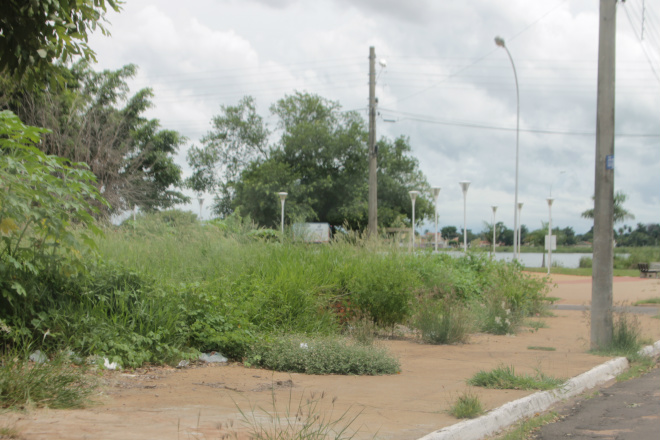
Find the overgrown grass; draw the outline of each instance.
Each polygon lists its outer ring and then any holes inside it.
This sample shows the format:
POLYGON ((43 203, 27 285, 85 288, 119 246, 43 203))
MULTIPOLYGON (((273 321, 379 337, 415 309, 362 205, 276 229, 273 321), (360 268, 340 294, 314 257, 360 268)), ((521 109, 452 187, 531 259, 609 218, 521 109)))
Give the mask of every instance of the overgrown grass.
POLYGON ((469 312, 465 305, 454 300, 447 299, 442 301, 425 300, 421 301, 417 312, 413 318, 412 322, 412 326, 420 332, 422 340, 431 344, 450 344, 463 343, 467 342, 470 332, 474 329, 474 324, 471 319, 469 312))
POLYGON ((513 366, 506 366, 502 365, 490 371, 481 370, 467 381, 468 385, 477 386, 493 389, 541 390, 547 390, 555 388, 564 383, 564 380, 548 376, 538 370, 535 375, 521 374, 516 374, 513 366))
MULTIPOLYGON (((337 240, 328 245, 314 246, 290 242, 269 241, 268 234, 255 234, 249 221, 236 217, 200 225, 187 215, 166 212, 151 216, 141 216, 121 227, 110 227, 98 244, 100 257, 88 256, 86 270, 71 274, 44 271, 34 284, 40 286, 23 301, 9 304, 0 297, 0 343, 9 347, 33 346, 49 353, 68 347, 81 356, 100 355, 129 368, 148 362, 172 364, 206 351, 217 351, 237 362, 246 358, 257 341, 285 334, 302 334, 318 337, 347 334, 355 319, 368 319, 374 328, 392 331, 396 325, 409 323, 418 310, 417 298, 428 298, 431 307, 445 312, 436 323, 449 330, 465 312, 465 322, 486 322, 479 330, 497 333, 513 333, 523 318, 545 310, 546 281, 523 273, 521 265, 489 260, 487 254, 470 254, 457 258, 443 254, 421 253, 411 254, 389 245, 352 236, 347 240, 337 240)), ((462 340, 451 335, 447 341, 462 340)))
POLYGON ((277 371, 313 374, 373 375, 394 374, 400 372, 400 363, 383 348, 373 345, 351 343, 342 338, 334 337, 311 337, 290 335, 276 338, 265 338, 254 345, 248 357, 249 364, 277 371))
POLYGON ((635 305, 648 305, 646 304, 655 305, 660 305, 660 297, 654 297, 656 298, 651 298, 643 300, 638 301, 633 304, 635 305))
POLYGON ((529 346, 526 348, 530 350, 549 351, 556 351, 556 349, 555 347, 543 346, 529 346))
POLYGON ((643 345, 643 341, 641 331, 641 324, 637 316, 624 312, 614 314, 612 341, 608 346, 598 350, 594 350, 591 352, 598 355, 613 356, 626 356, 631 362, 640 359, 639 351, 643 345))
POLYGON ((288 402, 283 410, 279 410, 275 394, 273 391, 270 408, 252 407, 248 412, 236 405, 241 417, 241 423, 249 429, 249 438, 256 440, 323 440, 327 439, 346 440, 354 438, 358 430, 354 426, 361 412, 352 412, 350 408, 337 415, 334 411, 336 397, 331 399, 331 409, 327 412, 320 407, 327 398, 324 392, 319 393, 311 392, 307 396, 303 393, 298 401, 294 401, 291 391, 288 402))
POLYGON ((0 404, 1 408, 19 409, 33 407, 45 407, 57 409, 80 408, 91 403, 91 397, 97 385, 93 377, 86 373, 85 368, 73 365, 68 355, 60 353, 48 362, 42 363, 35 363, 28 361, 25 357, 14 354, 3 354, 0 360, 0 404))
POLYGON ((449 409, 449 414, 459 419, 471 419, 480 416, 484 411, 483 406, 477 394, 470 390, 468 390, 459 395, 449 409))

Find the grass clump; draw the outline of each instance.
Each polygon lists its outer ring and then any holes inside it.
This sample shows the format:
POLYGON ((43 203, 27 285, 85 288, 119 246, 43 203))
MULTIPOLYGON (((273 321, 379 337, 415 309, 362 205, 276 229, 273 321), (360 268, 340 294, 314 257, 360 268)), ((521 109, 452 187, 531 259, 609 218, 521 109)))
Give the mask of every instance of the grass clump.
POLYGON ((299 400, 295 402, 290 391, 288 402, 283 411, 278 411, 275 393, 272 394, 272 408, 252 407, 248 413, 236 405, 241 416, 241 423, 249 429, 249 438, 256 440, 324 440, 330 438, 336 440, 348 440, 354 438, 356 431, 353 427, 361 412, 350 414, 350 408, 337 416, 333 413, 336 397, 331 400, 331 409, 327 411, 322 410, 321 406, 327 398, 326 394, 313 392, 306 396, 302 394, 299 400))
POLYGON ((556 348, 547 346, 529 346, 526 348, 530 350, 549 351, 556 351, 556 348))
POLYGON ((482 414, 484 410, 479 398, 474 392, 469 390, 461 394, 460 394, 452 405, 449 410, 449 414, 460 419, 470 419, 475 418, 482 414))
POLYGON ((649 372, 658 366, 658 360, 653 358, 649 356, 640 356, 632 362, 630 366, 627 370, 616 377, 616 380, 619 382, 626 381, 632 379, 637 378, 649 372))
POLYGON ((638 352, 643 347, 643 340, 641 334, 641 324, 637 316, 624 312, 616 313, 614 317, 612 339, 609 345, 598 350, 591 351, 595 354, 607 356, 625 356, 632 362, 637 360, 641 357, 638 352))
POLYGON ((43 363, 32 363, 23 357, 6 354, 0 358, 0 408, 20 409, 28 407, 45 407, 57 409, 80 408, 92 402, 90 396, 95 392, 96 382, 88 375, 83 367, 75 366, 66 354, 60 353, 51 360, 43 363))
POLYGON ((490 371, 481 370, 468 380, 468 385, 477 386, 492 389, 540 390, 547 390, 555 388, 563 384, 564 380, 548 376, 537 370, 536 375, 522 375, 516 374, 513 366, 506 366, 502 365, 490 371))
POLYGON ((428 301, 422 302, 416 314, 413 318, 412 323, 413 327, 419 330, 423 341, 432 344, 454 344, 467 342, 472 326, 471 320, 468 311, 464 305, 454 301, 444 300, 446 301, 428 301))
POLYGON ((660 297, 656 297, 654 298, 650 298, 645 300, 641 300, 634 303, 634 305, 645 305, 649 304, 654 305, 660 305, 660 297))
POLYGON ((248 359, 249 364, 277 371, 313 374, 374 375, 395 374, 400 371, 400 362, 385 349, 374 345, 366 345, 350 342, 343 338, 331 336, 325 337, 309 337, 292 335, 273 338, 265 338, 256 343, 252 349, 248 359))

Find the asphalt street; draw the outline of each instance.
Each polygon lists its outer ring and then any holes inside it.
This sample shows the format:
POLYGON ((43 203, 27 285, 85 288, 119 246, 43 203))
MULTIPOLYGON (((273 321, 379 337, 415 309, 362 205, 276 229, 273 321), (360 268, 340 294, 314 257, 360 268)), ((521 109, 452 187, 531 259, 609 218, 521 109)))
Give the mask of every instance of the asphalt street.
POLYGON ((619 382, 595 392, 590 392, 555 409, 560 416, 559 421, 543 426, 536 434, 534 438, 543 440, 574 439, 660 440, 660 368, 657 367, 642 377, 623 382, 619 382))

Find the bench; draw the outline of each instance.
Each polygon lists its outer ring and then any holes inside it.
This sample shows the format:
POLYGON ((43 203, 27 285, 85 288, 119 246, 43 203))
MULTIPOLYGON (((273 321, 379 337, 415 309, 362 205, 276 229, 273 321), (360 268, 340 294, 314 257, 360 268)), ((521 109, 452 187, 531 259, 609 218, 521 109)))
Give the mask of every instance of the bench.
POLYGON ((649 277, 653 274, 657 279, 660 272, 660 263, 653 262, 651 263, 638 263, 638 268, 640 271, 640 277, 645 278, 649 277))

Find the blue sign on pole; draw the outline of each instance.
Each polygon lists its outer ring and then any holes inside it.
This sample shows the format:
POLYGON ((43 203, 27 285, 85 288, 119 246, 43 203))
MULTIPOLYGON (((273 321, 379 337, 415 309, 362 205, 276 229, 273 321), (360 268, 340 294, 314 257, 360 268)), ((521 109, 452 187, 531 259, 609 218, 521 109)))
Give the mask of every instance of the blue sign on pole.
POLYGON ((606 158, 606 169, 609 170, 613 170, 614 168, 614 155, 607 155, 606 158))

